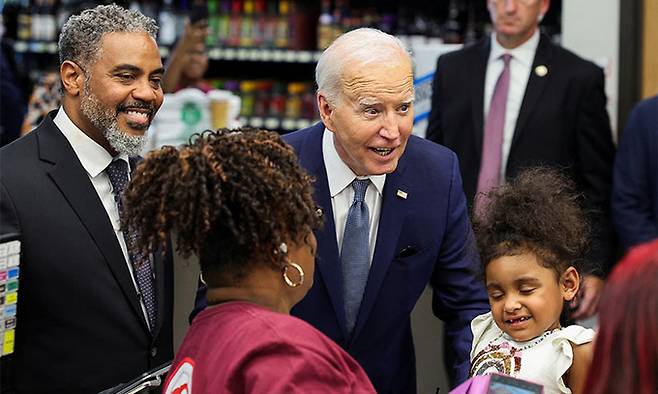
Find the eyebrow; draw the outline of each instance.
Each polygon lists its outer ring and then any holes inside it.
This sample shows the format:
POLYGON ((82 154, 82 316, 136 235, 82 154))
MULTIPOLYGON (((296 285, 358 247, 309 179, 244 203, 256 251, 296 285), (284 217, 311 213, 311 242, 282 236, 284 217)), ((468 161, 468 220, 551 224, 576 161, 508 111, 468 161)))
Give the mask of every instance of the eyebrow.
MULTIPOLYGON (((359 107, 363 108, 378 105, 382 104, 381 103, 380 101, 374 100, 363 99, 358 102, 359 107)), ((412 96, 407 99, 400 102, 400 104, 405 104, 409 105, 413 103, 415 101, 415 97, 412 96)))
MULTIPOLYGON (((114 73, 122 71, 128 71, 139 74, 143 73, 142 69, 136 66, 129 64, 121 64, 116 66, 110 71, 114 73)), ((164 74, 165 69, 163 68, 165 67, 161 67, 151 72, 150 75, 157 74, 164 74)))
MULTIPOLYGON (((537 278, 525 276, 515 279, 514 282, 517 286, 527 284, 535 285, 540 283, 540 282, 537 278)), ((496 282, 494 282, 486 285, 487 290, 492 289, 500 289, 501 285, 496 282)))
POLYGON ((541 282, 536 278, 527 276, 526 276, 518 278, 514 281, 517 284, 537 284, 541 282))

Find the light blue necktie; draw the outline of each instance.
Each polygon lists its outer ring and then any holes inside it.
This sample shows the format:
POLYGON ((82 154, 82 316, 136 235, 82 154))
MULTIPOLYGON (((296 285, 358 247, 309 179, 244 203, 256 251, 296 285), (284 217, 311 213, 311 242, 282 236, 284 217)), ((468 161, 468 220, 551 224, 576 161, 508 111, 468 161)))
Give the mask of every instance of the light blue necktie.
POLYGON ((355 193, 353 202, 349 209, 343 237, 341 255, 341 265, 343 284, 343 292, 348 333, 352 333, 354 328, 368 277, 370 267, 369 238, 369 211, 364 199, 367 188, 370 183, 369 179, 356 179, 351 183, 355 193))

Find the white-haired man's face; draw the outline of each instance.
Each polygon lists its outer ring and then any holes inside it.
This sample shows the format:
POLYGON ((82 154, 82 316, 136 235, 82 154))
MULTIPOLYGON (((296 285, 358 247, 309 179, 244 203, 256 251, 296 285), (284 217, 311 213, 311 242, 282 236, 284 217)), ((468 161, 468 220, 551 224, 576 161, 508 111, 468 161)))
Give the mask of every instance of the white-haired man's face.
POLYGON ((401 52, 385 63, 365 64, 357 62, 344 66, 341 79, 342 91, 340 97, 334 105, 329 104, 323 96, 319 93, 320 114, 325 125, 334 135, 334 144, 338 154, 343 161, 358 176, 386 174, 394 171, 404 151, 413 127, 413 74, 411 62, 407 56, 401 52))

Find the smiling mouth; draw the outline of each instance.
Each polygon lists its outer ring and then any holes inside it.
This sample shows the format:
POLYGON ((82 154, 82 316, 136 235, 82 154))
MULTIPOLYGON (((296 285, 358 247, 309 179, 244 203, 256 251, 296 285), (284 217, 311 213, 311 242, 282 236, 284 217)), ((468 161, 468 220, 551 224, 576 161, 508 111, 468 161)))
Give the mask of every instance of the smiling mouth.
POLYGON ((150 124, 151 120, 152 111, 150 109, 138 108, 122 108, 119 112, 124 114, 126 117, 126 122, 128 126, 133 128, 142 130, 148 128, 150 124))
POLYGON ((513 319, 509 319, 505 320, 505 323, 510 324, 517 324, 528 320, 532 317, 530 316, 523 316, 525 317, 521 317, 513 319))
POLYGON ((370 150, 371 150, 380 156, 385 157, 389 155, 393 152, 395 148, 370 148, 370 150))

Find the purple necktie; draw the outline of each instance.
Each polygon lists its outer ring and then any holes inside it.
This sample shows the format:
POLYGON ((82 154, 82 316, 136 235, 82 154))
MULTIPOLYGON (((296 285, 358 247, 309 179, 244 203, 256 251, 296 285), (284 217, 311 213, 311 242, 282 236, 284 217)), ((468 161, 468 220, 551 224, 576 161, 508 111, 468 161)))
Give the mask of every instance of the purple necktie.
POLYGON ((485 122, 481 162, 477 187, 477 193, 475 201, 475 211, 478 215, 482 213, 482 209, 486 207, 488 200, 483 194, 488 192, 493 188, 500 184, 500 177, 502 157, 502 149, 506 107, 509 88, 510 76, 509 64, 512 56, 509 54, 503 54, 502 58, 504 62, 504 67, 496 83, 492 96, 488 114, 485 122))
MULTIPOLYGON (((136 229, 129 228, 124 231, 124 237, 133 269, 133 273, 138 287, 139 295, 143 302, 147 312, 151 332, 153 332, 155 327, 157 311, 157 301, 155 297, 154 276, 149 256, 140 251, 136 245, 136 229)), ((113 188, 113 192, 121 220, 124 221, 124 213, 122 197, 125 189, 128 183, 128 164, 125 160, 119 159, 111 162, 105 170, 109 178, 113 188)))

